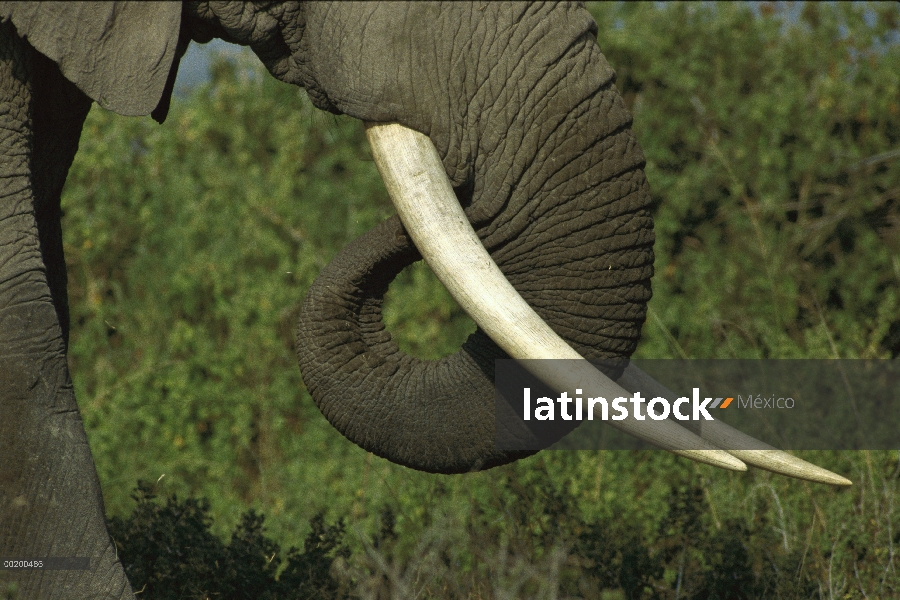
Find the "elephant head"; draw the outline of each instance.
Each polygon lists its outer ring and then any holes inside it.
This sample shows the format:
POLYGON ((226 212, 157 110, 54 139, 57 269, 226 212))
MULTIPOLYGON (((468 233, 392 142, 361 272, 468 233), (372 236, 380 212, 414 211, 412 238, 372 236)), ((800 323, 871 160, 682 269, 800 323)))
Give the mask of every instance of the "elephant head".
MULTIPOLYGON (((92 101, 121 114, 166 117, 178 63, 188 44, 217 38, 251 47, 274 78, 305 88, 316 107, 372 123, 396 123, 369 128, 376 157, 403 219, 394 216, 344 249, 320 275, 303 306, 297 348, 305 383, 330 422, 356 443, 391 460, 428 471, 450 473, 495 466, 523 455, 496 450, 493 408, 493 360, 504 357, 626 359, 636 347, 651 291, 653 229, 643 156, 630 126, 632 120, 615 88, 613 72, 596 46, 596 23, 578 5, 309 3, 279 2, 248 4, 228 1, 173 3, 0 3, 0 148, 5 159, 0 170, 0 516, 0 555, 25 557, 90 556, 90 570, 32 572, 21 580, 25 594, 43 597, 133 597, 105 529, 102 499, 67 368, 68 310, 58 199, 92 101), (380 320, 381 300, 392 277, 423 254, 480 326, 456 354, 432 363, 402 354, 380 320), (486 279, 467 279, 469 272, 490 273, 486 279)), ((798 476, 836 483, 841 479, 782 454, 716 450, 716 443, 741 448, 739 433, 717 428, 693 434, 665 421, 655 429, 628 425, 634 433, 700 460, 739 469, 747 462, 798 476)), ((592 369, 572 374, 540 373, 544 380, 561 388, 585 380, 607 389, 653 387, 638 371, 621 365, 605 375, 592 369)))

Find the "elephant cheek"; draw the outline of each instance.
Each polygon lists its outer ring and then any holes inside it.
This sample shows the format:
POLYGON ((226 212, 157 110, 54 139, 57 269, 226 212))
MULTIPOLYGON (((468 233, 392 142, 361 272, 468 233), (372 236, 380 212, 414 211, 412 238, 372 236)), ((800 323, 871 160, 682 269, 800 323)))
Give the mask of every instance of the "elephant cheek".
POLYGON ((480 137, 475 160, 476 171, 471 205, 466 211, 488 251, 509 281, 549 325, 582 355, 591 359, 629 357, 636 347, 650 297, 654 241, 650 190, 643 170, 645 159, 631 126, 632 118, 614 85, 614 76, 590 33, 547 55, 547 67, 522 70, 531 91, 518 101, 504 97, 513 93, 502 87, 499 101, 477 121, 486 133, 480 137))
POLYGON ((653 224, 649 209, 649 191, 643 170, 634 167, 603 182, 584 180, 573 186, 589 188, 560 201, 543 218, 531 218, 522 229, 511 232, 498 229, 492 237, 502 239, 493 255, 507 278, 539 315, 578 352, 589 359, 606 359, 628 357, 635 351, 646 314, 646 306, 652 295, 650 281, 653 274, 653 224))

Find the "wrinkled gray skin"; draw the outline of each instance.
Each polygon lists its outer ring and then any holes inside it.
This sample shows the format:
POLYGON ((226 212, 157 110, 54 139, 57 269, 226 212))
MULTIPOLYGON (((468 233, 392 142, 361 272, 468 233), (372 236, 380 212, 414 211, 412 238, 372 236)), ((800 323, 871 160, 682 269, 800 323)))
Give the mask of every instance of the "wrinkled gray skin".
MULTIPOLYGON (((251 47, 274 77, 306 88, 317 107, 368 121, 395 121, 429 135, 477 233, 510 281, 555 331, 588 358, 628 357, 636 345, 650 293, 653 235, 643 157, 630 128, 630 117, 613 85, 614 74, 597 48, 595 23, 582 7, 497 4, 414 5, 265 3, 253 7, 231 2, 201 2, 182 5, 2 5, 0 33, 0 348, 0 557, 91 556, 89 571, 0 571, 0 582, 18 581, 22 598, 132 598, 133 594, 107 533, 99 485, 66 364, 69 320, 58 201, 91 101, 122 114, 165 118, 178 61, 190 41, 206 42, 215 37, 251 47)), ((342 433, 366 449, 399 463, 430 472, 454 473, 495 466, 519 457, 494 450, 492 359, 505 356, 481 331, 474 333, 455 355, 431 363, 403 355, 380 323, 381 299, 392 276, 420 257, 396 218, 391 218, 349 246, 324 270, 305 302, 298 337, 298 353, 304 380, 323 413, 342 433)))

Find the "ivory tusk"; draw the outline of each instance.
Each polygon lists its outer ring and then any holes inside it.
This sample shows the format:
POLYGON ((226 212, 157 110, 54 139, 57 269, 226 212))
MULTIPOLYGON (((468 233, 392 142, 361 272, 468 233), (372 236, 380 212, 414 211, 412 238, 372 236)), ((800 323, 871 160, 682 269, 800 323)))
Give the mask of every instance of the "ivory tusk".
MULTIPOLYGON (((805 480, 833 485, 849 486, 853 483, 848 479, 760 442, 723 422, 717 420, 700 422, 699 436, 721 448, 748 464, 777 473, 805 480)), ((641 391, 647 398, 662 397, 672 400, 677 395, 645 373, 633 364, 629 364, 617 382, 630 391, 641 391)))
MULTIPOLYGON (((553 331, 521 297, 501 272, 476 235, 458 202, 436 150, 428 137, 395 123, 366 123, 366 130, 376 164, 404 226, 425 260, 460 305, 500 348, 515 359, 573 359, 564 370, 541 362, 525 363, 535 376, 557 390, 589 389, 608 398, 631 395, 627 391, 592 366, 553 331)), ((640 421, 632 417, 623 421, 610 421, 617 428, 660 447, 699 462, 737 471, 746 471, 746 464, 672 421, 640 421)))

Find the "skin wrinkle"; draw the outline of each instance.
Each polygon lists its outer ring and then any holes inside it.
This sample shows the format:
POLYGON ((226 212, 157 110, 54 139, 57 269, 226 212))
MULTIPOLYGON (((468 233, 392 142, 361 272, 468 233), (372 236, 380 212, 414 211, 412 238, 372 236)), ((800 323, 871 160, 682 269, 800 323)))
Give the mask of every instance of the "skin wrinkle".
MULTIPOLYGON (((542 260, 548 260, 554 258, 554 253, 559 252, 561 256, 565 256, 569 258, 555 263, 562 266, 582 257, 588 249, 603 250, 604 255, 623 249, 634 250, 647 243, 646 238, 640 239, 641 243, 632 245, 628 242, 620 239, 642 232, 632 230, 642 226, 646 227, 646 223, 633 213, 615 217, 598 222, 585 220, 586 226, 579 228, 570 227, 571 221, 562 221, 544 231, 534 234, 544 240, 554 234, 559 241, 551 246, 537 243, 532 251, 542 254, 542 260), (599 245, 596 238, 589 242, 579 242, 575 234, 580 231, 590 232, 596 234, 602 231, 604 236, 599 245), (620 246, 622 242, 629 245, 620 246)), ((518 257, 522 261, 534 260, 534 257, 523 254, 518 257)), ((509 261, 504 261, 505 266, 509 261)))
MULTIPOLYGON (((512 104, 514 106, 525 106, 526 112, 520 117, 524 124, 523 130, 532 132, 540 139, 547 139, 548 135, 543 135, 543 127, 547 126, 545 107, 541 102, 550 102, 554 92, 558 93, 557 86, 567 80, 568 76, 560 58, 556 57, 542 65, 534 65, 534 57, 528 53, 538 47, 537 43, 547 32, 539 29, 531 32, 529 36, 537 36, 536 40, 532 41, 524 57, 516 63, 516 70, 521 68, 533 71, 542 67, 543 71, 538 80, 538 85, 546 89, 540 94, 537 102, 531 108, 526 98, 522 98, 523 90, 517 87, 511 88, 518 96, 512 104), (551 75, 559 75, 555 81, 546 86, 546 78, 551 75), (538 113, 537 118, 531 113, 538 113), (540 123, 535 127, 536 122, 540 123)), ((516 79, 516 71, 504 78, 507 82, 516 79)), ((565 115, 560 115, 556 125, 565 119, 565 115)), ((523 43, 529 43, 527 36, 523 43)), ((538 158, 537 153, 530 158, 538 158)))
MULTIPOLYGON (((537 48, 540 41, 547 32, 541 28, 543 24, 543 20, 537 29, 527 31, 526 38, 522 41, 522 45, 528 44, 525 58, 516 63, 516 68, 505 80, 515 80, 525 75, 517 72, 522 68, 532 71, 537 68, 534 57, 527 53, 537 48), (536 37, 530 41, 529 37, 536 37)), ((552 58, 543 65, 543 72, 538 81, 544 83, 547 73, 563 72, 567 69, 560 69, 561 57, 572 53, 572 46, 562 50, 559 55, 552 58)), ((526 114, 521 118, 522 124, 521 131, 534 131, 533 123, 539 118, 527 118, 531 115, 526 111, 530 110, 528 102, 522 102, 518 99, 513 104, 517 106, 525 106, 526 114)), ((543 92, 540 96, 538 103, 534 105, 533 109, 540 113, 540 117, 546 118, 546 114, 542 111, 541 101, 550 102, 554 87, 552 84, 549 89, 543 92)), ((564 74, 558 78, 557 83, 567 79, 564 74)), ((522 90, 521 86, 512 88, 518 93, 522 90)), ((580 45, 581 40, 577 40, 576 45, 580 45)), ((593 38, 589 41, 593 45, 593 38)), ((538 143, 537 147, 542 146, 538 143)))
MULTIPOLYGON (((558 204, 552 205, 548 202, 540 202, 534 213, 528 215, 528 220, 520 226, 522 230, 516 229, 512 232, 515 239, 523 238, 521 243, 515 245, 516 252, 520 246, 529 246, 528 241, 532 236, 542 239, 563 240, 562 234, 573 232, 555 231, 560 223, 567 222, 570 218, 569 213, 571 201, 565 202, 557 200, 558 204), (547 206, 546 212, 539 212, 539 208, 547 206)), ((576 200, 583 200, 601 198, 600 194, 592 194, 595 188, 605 187, 606 181, 592 184, 571 194, 563 194, 554 189, 533 195, 547 199, 562 196, 576 200)), ((591 221, 590 227, 621 215, 601 213, 591 221)), ((586 220, 588 214, 597 214, 598 209, 606 207, 607 203, 602 203, 587 211, 583 211, 582 217, 586 220)), ((623 207, 625 201, 610 202, 633 217, 635 213, 628 207, 623 207)), ((494 257, 501 262, 506 262, 507 255, 498 248, 494 257)), ((512 220, 511 226, 516 222, 512 220)), ((601 188, 598 192, 605 191, 601 188)), ((524 217, 520 220, 525 221, 524 217)))
MULTIPOLYGON (((592 278, 592 286, 598 288, 604 288, 607 273, 611 278, 610 287, 622 287, 624 282, 620 279, 637 270, 636 276, 642 279, 647 277, 652 271, 652 265, 651 261, 622 265, 623 261, 617 257, 625 258, 633 252, 632 244, 635 238, 625 240, 623 249, 609 254, 597 257, 588 255, 581 259, 575 259, 569 263, 561 265, 559 260, 549 260, 538 263, 533 263, 530 270, 523 269, 517 272, 509 274, 510 279, 527 291, 527 281, 533 281, 539 286, 543 285, 543 289, 548 289, 548 282, 539 278, 544 269, 557 270, 561 268, 573 271, 593 273, 604 276, 592 278), (616 265, 620 265, 610 270, 607 265, 616 265)), ((627 293, 626 289, 621 289, 618 293, 627 293)), ((540 297, 539 293, 534 295, 535 300, 540 297)), ((638 279, 632 282, 637 283, 638 279)))
MULTIPOLYGON (((636 212, 633 206, 634 202, 627 198, 645 188, 645 180, 641 169, 635 167, 604 181, 589 181, 585 187, 581 188, 586 194, 575 199, 576 212, 586 217, 592 215, 599 215, 603 218, 613 218, 636 212), (612 198, 622 199, 621 203, 612 201, 612 198), (605 197, 610 200, 603 201, 605 197)), ((539 216, 554 215, 555 207, 548 207, 548 211, 539 216)))
MULTIPOLYGON (((523 285, 527 292, 529 288, 539 292, 541 297, 534 302, 535 306, 540 306, 547 311, 557 311, 560 317, 567 314, 571 317, 579 317, 594 316, 603 317, 608 307, 612 305, 630 306, 634 297, 622 297, 616 289, 622 283, 618 281, 616 285, 581 287, 566 286, 538 287, 538 281, 533 281, 533 286, 523 285), (570 299, 566 304, 571 303, 572 297, 576 297, 581 301, 578 308, 572 308, 560 309, 558 306, 561 300, 570 299)), ((581 279, 577 273, 571 273, 569 277, 559 279, 581 279)), ((582 273, 585 278, 590 273, 582 273)))
MULTIPOLYGON (((652 236, 642 232, 616 234, 607 232, 601 240, 573 247, 536 245, 532 252, 533 256, 525 255, 504 262, 504 272, 518 286, 522 278, 540 269, 548 268, 595 271, 599 266, 601 271, 610 271, 609 266, 613 267, 612 272, 635 266, 652 266, 652 262, 643 257, 643 251, 636 255, 642 257, 640 262, 632 262, 636 259, 630 257, 635 251, 652 243, 652 236), (602 253, 597 252, 602 248, 602 253)), ((635 227, 648 227, 651 220, 647 217, 635 221, 635 227)), ((593 285, 602 285, 603 279, 599 278, 593 285)))
MULTIPOLYGON (((431 385, 431 381, 438 380, 443 376, 437 371, 433 371, 429 374, 428 369, 419 364, 416 369, 416 373, 407 375, 409 383, 415 381, 416 385, 410 386, 406 379, 385 382, 385 389, 379 394, 384 398, 392 398, 399 394, 404 395, 416 392, 431 385), (423 378, 417 381, 418 373, 423 373, 423 378)), ((411 433, 396 442, 404 447, 396 450, 400 453, 410 442, 415 439, 413 433, 419 431, 430 415, 426 415, 421 412, 426 407, 420 406, 410 408, 414 409, 406 412, 399 408, 391 413, 393 417, 399 418, 392 424, 400 431, 407 431, 411 433)), ((466 464, 471 465, 479 461, 477 448, 465 448, 466 454, 462 459, 466 464)), ((452 419, 442 418, 440 423, 442 430, 438 435, 454 436, 460 433, 451 431, 443 431, 447 423, 452 423, 452 419)), ((355 380, 350 384, 355 388, 359 385, 355 382, 360 379, 360 373, 352 373, 348 375, 355 380)), ((368 428, 372 425, 372 412, 366 412, 367 417, 363 419, 368 428)), ((479 422, 472 431, 472 435, 481 435, 486 432, 478 432, 479 428, 484 427, 483 423, 479 422)), ((448 365, 457 359, 451 358, 434 364, 440 365, 439 370, 444 365, 448 365)), ((444 446, 441 450, 440 455, 447 455, 446 440, 444 440, 444 446)), ((326 413, 331 412, 327 407, 323 407, 326 413)), ((444 413, 452 404, 443 408, 444 413)), ((409 458, 413 458, 421 453, 416 453, 409 458)), ((408 357, 403 362, 412 361, 408 357)), ((310 296, 316 295, 314 289, 310 296)), ((354 432, 359 428, 355 425, 354 432)), ((345 420, 343 415, 340 420, 345 420)), ((344 432, 350 434, 349 430, 344 432)))
MULTIPOLYGON (((487 72, 477 72, 477 77, 480 82, 473 95, 474 99, 484 98, 476 112, 478 125, 485 124, 481 127, 475 127, 471 120, 469 126, 470 136, 482 129, 481 135, 475 140, 476 156, 485 153, 491 158, 504 155, 509 147, 511 133, 518 134, 523 131, 522 127, 504 125, 494 128, 498 124, 515 123, 512 118, 497 115, 514 109, 518 104, 508 96, 511 88, 516 94, 524 85, 508 86, 504 82, 524 80, 529 74, 521 59, 511 64, 507 57, 512 47, 518 48, 524 46, 527 40, 520 40, 515 35, 511 36, 506 32, 519 33, 515 25, 521 22, 529 10, 538 10, 539 6, 533 6, 510 16, 510 21, 492 35, 488 35, 488 47, 487 56, 499 56, 505 58, 487 64, 487 72), (492 146, 486 146, 484 141, 493 139, 492 146), (502 82, 501 87, 497 90, 497 82, 502 82)), ((473 201, 472 211, 481 221, 494 218, 506 208, 514 183, 509 170, 499 179, 495 161, 493 172, 495 181, 499 180, 499 185, 493 185, 494 189, 480 189, 480 197, 490 199, 490 205, 473 201)), ((539 20, 538 28, 544 27, 539 20)))
MULTIPOLYGON (((496 79, 505 82, 509 82, 511 73, 507 72, 501 76, 496 74, 496 70, 507 65, 499 60, 487 66, 487 72, 483 74, 476 70, 479 83, 471 97, 478 99, 485 96, 493 101, 481 104, 485 107, 490 107, 495 110, 498 105, 507 106, 502 97, 498 98, 498 92, 491 87, 496 79)), ((508 128, 499 128, 494 130, 486 129, 478 143, 478 153, 486 153, 489 157, 496 152, 496 148, 485 148, 482 140, 486 137, 498 136, 502 142, 508 133, 508 128)), ((486 54, 490 56, 498 55, 503 56, 508 48, 496 49, 494 45, 501 42, 502 35, 495 35, 489 44, 486 54)), ((499 92, 501 94, 508 90, 504 85, 499 92)), ((488 127, 493 123, 493 119, 488 119, 488 127)), ((479 120, 483 111, 479 111, 479 120)), ((471 118, 468 113, 466 118, 471 118)))
POLYGON ((577 316, 595 316, 599 318, 608 318, 606 311, 612 306, 619 306, 627 310, 633 305, 631 299, 621 299, 616 292, 610 288, 601 288, 593 290, 579 290, 557 289, 551 290, 534 304, 539 307, 547 314, 548 318, 558 317, 563 320, 571 319, 574 311, 577 316), (575 311, 558 308, 572 292, 590 295, 592 301, 594 296, 601 297, 607 296, 616 301, 604 302, 602 306, 602 314, 595 314, 597 305, 585 303, 580 315, 575 311))
MULTIPOLYGON (((603 319, 612 320, 622 318, 623 313, 633 314, 635 319, 643 320, 644 309, 633 307, 637 303, 649 300, 649 288, 645 294, 637 293, 630 295, 625 295, 612 288, 601 288, 589 293, 582 291, 578 295, 579 290, 559 291, 560 299, 556 299, 553 293, 543 294, 542 300, 533 302, 533 306, 545 319, 561 326, 567 325, 574 317, 579 317, 588 321, 579 323, 577 328, 572 327, 574 331, 587 332, 591 327, 590 321, 594 319, 603 319), (592 304, 581 303, 581 309, 558 309, 556 305, 560 302, 573 305, 572 295, 577 296, 587 295, 592 304)), ((594 345, 606 340, 595 340, 594 345)))
POLYGON ((502 261, 505 273, 513 276, 519 269, 517 265, 522 264, 536 266, 533 261, 553 259, 555 252, 560 252, 563 259, 556 264, 562 265, 589 258, 593 260, 603 260, 614 251, 628 249, 634 252, 652 243, 654 237, 644 234, 637 238, 631 237, 638 229, 650 227, 651 219, 647 213, 627 213, 623 215, 614 215, 602 220, 586 217, 579 218, 578 223, 568 220, 558 218, 553 226, 541 231, 530 229, 520 234, 525 240, 521 249, 510 246, 511 252, 498 253, 498 260, 502 261), (588 233, 588 241, 580 241, 576 234, 580 232, 588 233), (555 242, 547 243, 550 235, 558 236, 555 242), (542 257, 531 256, 528 252, 542 257))
MULTIPOLYGON (((503 225, 510 227, 514 226, 517 222, 529 222, 535 219, 543 216, 537 211, 548 202, 540 200, 541 196, 546 199, 549 195, 542 189, 528 190, 527 182, 530 178, 523 174, 518 187, 523 188, 523 195, 531 199, 529 203, 530 211, 525 213, 520 213, 505 219, 496 219, 494 232, 486 233, 485 239, 486 245, 493 248, 493 242, 491 234, 495 232, 503 225)), ((564 210, 565 203, 553 200, 552 207, 556 210, 564 210)), ((518 231, 499 232, 510 239, 517 237, 518 231)), ((552 144, 552 140, 542 140, 535 145, 539 147, 545 147, 552 144)), ((578 152, 579 158, 584 159, 587 151, 578 152)), ((540 163, 536 168, 544 167, 544 163, 540 163)), ((544 182, 543 173, 539 173, 544 182)))
MULTIPOLYGON (((586 234, 596 234, 599 228, 604 232, 602 249, 606 255, 611 255, 613 250, 617 249, 614 243, 606 244, 619 236, 630 236, 635 233, 635 227, 645 226, 633 213, 624 215, 613 217, 599 221, 585 217, 575 220, 561 220, 553 227, 544 232, 544 235, 553 235, 555 229, 560 241, 546 255, 547 259, 554 258, 553 252, 558 252, 562 255, 575 259, 582 259, 587 258, 585 251, 590 247, 596 246, 596 240, 588 243, 579 243, 577 235, 582 232, 586 234)), ((571 264, 569 260, 559 261, 560 266, 571 264)), ((529 260, 528 255, 520 255, 519 260, 529 260)), ((638 245, 629 245, 628 249, 632 250, 637 249, 638 245)), ((540 243, 534 249, 539 250, 540 243)), ((596 258, 592 253, 591 257, 596 258)))
MULTIPOLYGON (((474 81, 487 78, 482 72, 486 65, 481 56, 494 56, 492 45, 480 53, 474 46, 474 40, 482 40, 482 49, 486 39, 490 45, 500 38, 487 33, 487 19, 482 12, 469 12, 469 19, 471 35, 460 35, 462 22, 451 19, 442 21, 443 30, 439 33, 443 39, 453 39, 453 45, 447 58, 436 55, 444 49, 441 45, 434 45, 435 58, 449 62, 450 77, 433 79, 432 89, 445 104, 446 115, 454 114, 452 100, 455 90, 444 87, 455 81, 462 89, 455 91, 455 95, 461 95, 469 101, 457 103, 455 113, 457 118, 450 121, 447 148, 442 160, 454 186, 471 186, 475 182, 472 157, 477 154, 477 139, 471 134, 473 127, 471 115, 473 105, 478 99, 477 89, 470 89, 473 78, 469 73, 474 73, 474 81), (457 47, 457 39, 464 40, 461 47, 457 47)), ((474 215, 474 206, 470 203, 465 212, 471 219, 474 215)), ((480 117, 481 111, 476 109, 476 114, 480 117)))
MULTIPOLYGON (((281 30, 285 44, 289 48, 295 48, 299 45, 305 26, 300 5, 296 3, 284 4, 284 10, 279 20, 283 26, 281 30)), ((294 58, 294 54, 292 51, 291 55, 292 61, 294 58)))
MULTIPOLYGON (((633 303, 630 299, 621 299, 613 292, 606 290, 587 291, 583 290, 557 290, 547 295, 541 302, 536 302, 535 306, 540 307, 545 314, 547 319, 559 321, 561 327, 572 321, 572 317, 590 318, 590 322, 596 319, 604 319, 608 321, 612 321, 619 318, 616 313, 620 315, 622 311, 630 311, 633 303), (586 308, 578 311, 560 309, 555 305, 561 301, 571 302, 572 295, 586 295, 593 301, 602 301, 602 311, 592 310, 586 308)), ((594 323, 578 326, 568 325, 569 328, 582 332, 589 332, 594 323)))
MULTIPOLYGON (((470 12, 470 18, 467 30, 473 32, 472 36, 462 34, 462 23, 457 23, 455 28, 450 37, 452 45, 450 51, 450 71, 454 73, 466 68, 467 64, 465 57, 475 55, 476 61, 474 67, 477 73, 480 54, 471 52, 472 44, 472 37, 477 37, 479 25, 485 21, 478 18, 476 14, 470 12), (462 47, 456 46, 461 39, 462 47)), ((471 108, 472 102, 465 104, 460 104, 456 114, 456 119, 454 124, 457 129, 456 134, 457 138, 462 139, 461 123, 466 121, 467 113, 471 108)), ((452 108, 449 95, 444 95, 443 99, 445 103, 444 110, 447 114, 451 114, 452 108)), ((467 94, 468 97, 474 97, 474 94, 467 94)))
MULTIPOLYGON (((552 251, 548 249, 544 254, 540 260, 533 261, 531 265, 531 270, 534 274, 546 270, 553 271, 557 271, 561 269, 573 270, 577 259, 570 261, 566 261, 563 251, 557 250, 552 251)), ((604 256, 599 258, 600 265, 607 265, 601 270, 609 273, 619 273, 620 271, 616 268, 611 256, 604 256), (613 269, 608 268, 613 265, 613 269)), ((529 277, 529 275, 522 275, 517 277, 518 273, 510 273, 509 278, 514 279, 517 286, 521 277, 529 277)), ((595 257, 586 257, 577 262, 587 262, 595 257)), ((595 281, 593 285, 599 285, 601 281, 595 281)), ((557 279, 564 280, 564 276, 557 279)), ((536 277, 536 275, 531 275, 531 277, 536 277)), ((525 273, 524 270, 519 273, 525 273)))
MULTIPOLYGON (((411 96, 412 106, 416 106, 425 105, 427 97, 436 98, 441 98, 440 89, 437 88, 437 83, 427 77, 424 80, 425 85, 431 87, 426 91, 420 83, 422 79, 411 64, 410 69, 405 75, 406 85, 410 92, 411 96), (422 98, 423 94, 426 98, 422 98)), ((432 64, 439 64, 443 62, 443 58, 440 54, 440 49, 434 44, 425 50, 430 52, 431 60, 432 64)), ((415 39, 410 35, 404 40, 406 44, 406 54, 409 56, 416 56, 415 39)), ((402 73, 397 73, 397 80, 403 80, 404 78, 402 73)), ((449 104, 449 98, 445 101, 449 104)))
MULTIPOLYGON (((361 49, 357 51, 352 50, 348 51, 351 56, 368 56, 368 51, 364 48, 365 41, 377 36, 373 36, 368 34, 372 17, 377 8, 373 5, 372 10, 363 21, 361 34, 359 37, 359 44, 361 49)), ((338 48, 336 53, 342 56, 345 52, 342 45, 354 41, 354 37, 340 35, 338 24, 335 24, 335 30, 332 34, 331 39, 337 40, 338 48)), ((345 98, 340 97, 334 98, 339 101, 351 99, 360 92, 352 87, 347 87, 348 96, 345 98)), ((357 65, 342 65, 337 68, 356 69, 357 65)), ((378 103, 376 98, 373 103, 378 103)))
MULTIPOLYGON (((621 131, 610 136, 596 140, 589 147, 568 152, 564 152, 557 169, 548 177, 543 178, 543 182, 540 189, 535 192, 541 200, 538 204, 538 209, 546 205, 550 211, 558 211, 569 204, 550 204, 547 199, 558 193, 563 193, 559 186, 580 186, 576 192, 563 194, 568 198, 578 201, 578 196, 598 183, 603 183, 622 176, 626 173, 641 170, 643 166, 643 160, 636 161, 605 161, 619 163, 619 168, 615 170, 608 169, 597 177, 596 184, 591 179, 588 187, 583 187, 584 183, 573 181, 571 171, 582 172, 584 167, 579 164, 595 155, 608 158, 611 151, 622 146, 630 147, 634 136, 628 131, 621 131)), ((600 204, 615 203, 618 199, 614 198, 600 204)), ((541 217, 545 214, 536 213, 541 217)))
MULTIPOLYGON (((583 261, 584 268, 567 270, 567 276, 555 278, 557 283, 550 286, 543 272, 547 267, 537 267, 530 273, 522 271, 520 275, 512 275, 521 292, 532 297, 535 304, 541 302, 555 290, 565 290, 574 291, 595 290, 599 293, 608 291, 624 298, 623 294, 629 294, 618 289, 625 283, 637 283, 646 278, 651 264, 615 269, 611 270, 607 268, 592 268, 587 261, 583 261), (581 280, 587 279, 587 283, 576 284, 573 280, 581 280), (600 278, 596 276, 610 274, 610 277, 600 278), (564 281, 570 285, 563 285, 564 281)), ((570 307, 567 302, 566 311, 570 314, 575 314, 580 310, 588 310, 579 303, 574 303, 570 307)), ((603 305, 592 305, 594 309, 602 309, 603 305)), ((558 265, 551 265, 552 270, 558 270, 558 265)))
MULTIPOLYGON (((633 337, 635 328, 640 328, 643 322, 643 316, 635 314, 626 307, 622 310, 616 311, 613 305, 611 314, 606 318, 591 319, 596 322, 592 327, 583 331, 567 327, 564 322, 559 325, 564 330, 571 330, 571 334, 576 340, 580 337, 603 336, 609 347, 620 350, 630 344, 633 337)), ((611 358, 609 357, 600 357, 596 350, 588 351, 600 358, 611 358)))
MULTIPOLYGON (((576 327, 572 325, 572 314, 557 309, 548 302, 548 306, 543 306, 547 313, 547 319, 558 321, 558 325, 562 330, 569 331, 573 339, 578 340, 582 343, 586 343, 585 339, 597 335, 605 328, 612 327, 621 328, 628 331, 628 338, 632 338, 634 326, 640 327, 642 320, 642 313, 633 309, 633 301, 621 304, 610 302, 605 306, 602 314, 593 314, 589 312, 579 316, 589 318, 590 325, 583 327, 576 327)), ((606 344, 612 340, 604 340, 606 344)), ((593 344, 589 344, 594 351, 593 344)))
MULTIPOLYGON (((631 331, 637 323, 619 319, 614 321, 610 320, 598 321, 596 325, 588 332, 591 335, 602 335, 609 338, 611 345, 615 347, 617 341, 621 344, 626 344, 630 342, 631 336, 631 331)), ((575 339, 586 335, 585 331, 579 330, 560 324, 560 329, 567 333, 575 339)))
MULTIPOLYGON (((564 152, 555 161, 555 169, 544 181, 538 193, 545 199, 561 192, 560 186, 584 185, 574 181, 569 171, 582 172, 577 166, 578 162, 593 154, 608 155, 610 149, 624 146, 630 146, 634 136, 628 128, 630 124, 626 123, 609 135, 598 139, 587 148, 564 152), (624 135, 626 141, 622 144, 620 135, 624 135)), ((566 197, 575 198, 582 193, 588 192, 592 187, 620 177, 626 173, 643 169, 643 160, 636 162, 623 163, 621 172, 600 179, 596 182, 592 182, 586 187, 580 188, 576 193, 564 193, 566 197)), ((546 215, 537 211, 547 204, 548 211, 559 211, 566 205, 541 201, 535 211, 535 216, 542 217, 546 215)), ((602 204, 615 204, 617 199, 613 198, 602 204)), ((565 141, 569 136, 564 133, 561 137, 565 141)), ((579 118, 576 113, 572 118, 579 118)))

